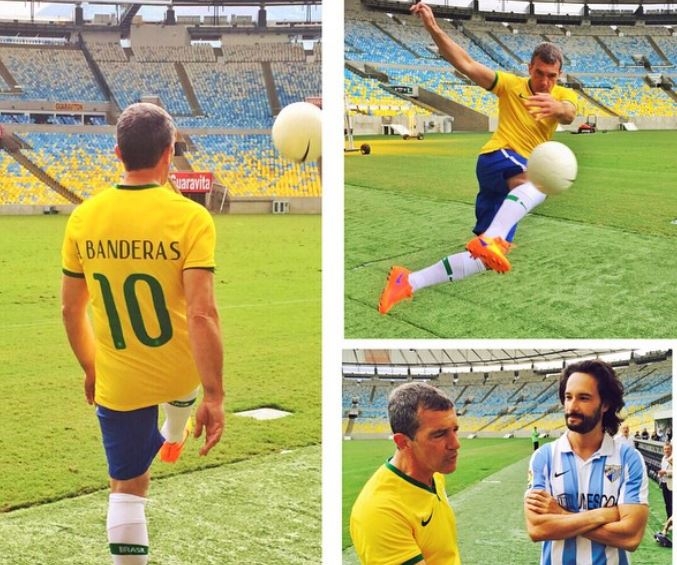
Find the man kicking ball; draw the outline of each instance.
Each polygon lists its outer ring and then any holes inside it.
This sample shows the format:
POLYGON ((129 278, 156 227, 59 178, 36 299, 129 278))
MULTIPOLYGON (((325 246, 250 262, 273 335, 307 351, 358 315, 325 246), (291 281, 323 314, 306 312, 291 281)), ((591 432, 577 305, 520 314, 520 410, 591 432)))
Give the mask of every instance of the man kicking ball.
POLYGON ((476 61, 440 28, 430 7, 418 2, 411 7, 411 13, 418 15, 438 47, 440 55, 479 86, 493 92, 499 99, 498 127, 490 139, 481 149, 476 170, 479 186, 475 207, 476 221, 473 231, 476 235, 466 246, 466 251, 453 254, 426 268, 413 272, 401 266, 392 267, 379 301, 378 311, 385 315, 394 305, 426 287, 452 281, 456 282, 489 269, 503 274, 512 268, 507 256, 512 244, 518 221, 547 198, 526 176, 527 159, 535 147, 551 138, 559 124, 570 124, 576 116, 577 96, 573 90, 556 84, 562 70, 563 55, 560 49, 552 43, 541 43, 534 50, 528 67, 529 77, 521 77, 502 71, 495 71, 476 61))

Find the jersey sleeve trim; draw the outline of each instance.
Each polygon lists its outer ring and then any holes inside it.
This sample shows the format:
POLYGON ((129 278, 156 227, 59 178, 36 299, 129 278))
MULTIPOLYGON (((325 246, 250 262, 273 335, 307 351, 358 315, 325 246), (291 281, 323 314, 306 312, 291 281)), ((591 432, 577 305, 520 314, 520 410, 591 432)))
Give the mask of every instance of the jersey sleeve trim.
POLYGON ((489 91, 493 91, 496 86, 498 82, 499 78, 498 72, 495 72, 494 77, 494 79, 491 85, 487 90, 489 91))
POLYGON ((414 565, 414 564, 422 562, 424 558, 422 554, 420 554, 416 556, 403 562, 402 565, 414 565))
POLYGON ((68 269, 63 268, 62 271, 64 275, 75 278, 85 278, 85 277, 84 273, 75 272, 67 270, 68 269))
POLYGON ((190 267, 186 267, 182 270, 186 271, 189 270, 193 270, 197 269, 206 270, 211 272, 215 272, 215 267, 210 267, 192 266, 188 266, 190 267))

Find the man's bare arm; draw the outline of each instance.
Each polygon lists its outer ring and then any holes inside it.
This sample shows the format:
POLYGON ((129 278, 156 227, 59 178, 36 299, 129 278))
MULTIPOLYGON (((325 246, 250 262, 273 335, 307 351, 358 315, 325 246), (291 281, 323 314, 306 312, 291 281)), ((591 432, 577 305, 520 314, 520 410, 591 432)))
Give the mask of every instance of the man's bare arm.
POLYGON ((618 521, 611 522, 582 534, 590 540, 630 551, 634 551, 639 545, 643 537, 644 532, 648 519, 649 509, 648 505, 642 504, 623 504, 618 506, 620 518, 618 521))
POLYGON ((439 26, 430 7, 423 3, 416 3, 410 9, 411 13, 419 16, 424 26, 437 46, 442 57, 450 63, 460 72, 466 76, 479 86, 488 90, 493 84, 496 77, 495 71, 490 69, 472 58, 467 51, 449 37, 439 26))
POLYGON ((619 519, 619 513, 616 507, 602 508, 574 513, 569 512, 559 506, 553 497, 544 491, 532 490, 525 495, 524 504, 524 509, 527 531, 532 541, 538 541, 566 539, 581 535, 619 519))
POLYGON ((205 442, 200 451, 200 455, 206 455, 220 440, 225 426, 223 404, 224 395, 223 378, 223 352, 219 316, 215 300, 213 274, 210 270, 200 269, 186 269, 183 275, 184 288, 187 304, 187 314, 190 344, 203 388, 203 398, 196 411, 196 425, 193 437, 198 438, 205 431, 205 442))
POLYGON ((61 299, 62 303, 62 317, 67 336, 72 350, 85 373, 84 384, 85 397, 89 404, 93 404, 95 395, 95 342, 93 330, 87 312, 87 307, 89 295, 84 277, 75 277, 64 275, 62 281, 61 299))
POLYGON ((565 125, 572 123, 576 116, 576 108, 573 103, 566 100, 562 101, 554 99, 550 93, 539 93, 529 97, 525 102, 530 113, 537 119, 552 117, 556 119, 558 123, 565 125))

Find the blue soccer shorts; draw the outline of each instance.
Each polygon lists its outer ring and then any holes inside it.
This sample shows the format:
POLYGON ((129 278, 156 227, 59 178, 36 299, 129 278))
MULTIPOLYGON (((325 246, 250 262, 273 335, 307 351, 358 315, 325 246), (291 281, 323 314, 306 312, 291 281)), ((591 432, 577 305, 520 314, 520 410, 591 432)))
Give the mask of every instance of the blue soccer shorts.
POLYGON ((109 476, 116 480, 128 480, 144 474, 149 468, 152 462, 165 440, 158 429, 158 405, 130 411, 116 411, 97 405, 96 412, 99 419, 103 442, 108 464, 109 476))
MULTIPOLYGON (((526 168, 527 159, 510 149, 501 149, 490 153, 480 155, 477 160, 476 173, 479 185, 479 192, 476 198, 475 212, 476 216, 476 224, 472 231, 477 235, 484 233, 488 228, 509 191, 507 179, 524 172, 526 168)), ((506 237, 508 243, 513 240, 517 226, 515 224, 506 237)))

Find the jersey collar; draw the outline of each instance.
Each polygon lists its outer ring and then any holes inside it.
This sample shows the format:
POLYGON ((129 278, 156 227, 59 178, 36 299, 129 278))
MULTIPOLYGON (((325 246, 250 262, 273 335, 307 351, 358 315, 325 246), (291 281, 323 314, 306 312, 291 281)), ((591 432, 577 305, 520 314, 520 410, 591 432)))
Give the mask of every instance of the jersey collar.
POLYGON ((154 183, 142 185, 135 185, 115 184, 115 188, 122 190, 138 190, 161 187, 161 185, 154 183))
MULTIPOLYGON (((604 433, 602 444, 598 449, 591 457, 591 459, 603 456, 609 456, 613 454, 614 448, 614 440, 608 433, 604 433)), ((573 452, 573 451, 566 432, 560 439, 562 452, 573 452)))
POLYGON ((400 470, 392 464, 392 458, 389 458, 385 464, 386 468, 388 469, 404 480, 411 484, 415 486, 423 489, 430 493, 437 494, 434 482, 435 480, 433 475, 433 485, 427 485, 409 476, 400 470))
POLYGON ((530 94, 531 95, 535 95, 535 93, 532 88, 531 85, 531 81, 530 77, 527 81, 527 87, 530 94))

